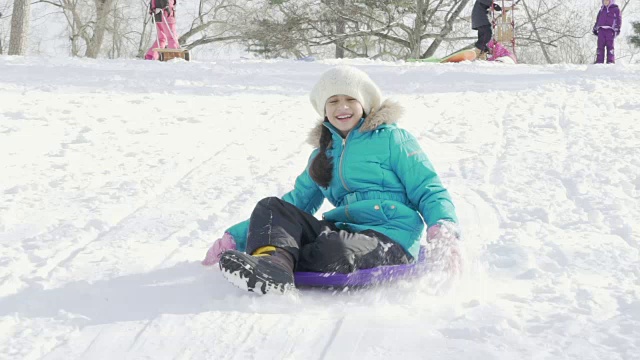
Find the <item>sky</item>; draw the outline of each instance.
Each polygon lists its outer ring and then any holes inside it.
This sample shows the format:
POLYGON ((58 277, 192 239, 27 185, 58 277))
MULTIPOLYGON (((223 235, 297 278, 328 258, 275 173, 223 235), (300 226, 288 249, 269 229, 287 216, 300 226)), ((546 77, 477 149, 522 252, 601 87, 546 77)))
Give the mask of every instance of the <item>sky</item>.
POLYGON ((0 359, 492 359, 640 359, 640 158, 640 65, 565 65, 539 66, 484 63, 439 64, 369 61, 365 60, 301 62, 285 60, 260 61, 172 62, 0 56, 0 359), (397 99, 407 110, 399 124, 417 137, 452 196, 462 227, 465 272, 459 280, 442 288, 437 273, 369 289, 303 289, 284 296, 259 296, 241 291, 226 281, 216 267, 206 268, 199 264, 209 246, 227 227, 247 218, 258 200, 287 193, 313 150, 304 140, 317 119, 307 95, 322 72, 343 62, 367 71, 386 97, 397 99))

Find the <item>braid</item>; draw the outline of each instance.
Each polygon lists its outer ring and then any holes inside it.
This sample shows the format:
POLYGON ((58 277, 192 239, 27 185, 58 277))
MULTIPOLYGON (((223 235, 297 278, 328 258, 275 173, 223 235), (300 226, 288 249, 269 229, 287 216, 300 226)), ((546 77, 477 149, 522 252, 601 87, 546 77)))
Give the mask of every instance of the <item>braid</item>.
POLYGON ((331 142, 332 136, 331 132, 327 127, 323 126, 322 133, 321 132, 319 153, 312 162, 309 171, 311 178, 319 185, 325 188, 329 186, 333 173, 333 165, 332 158, 327 156, 326 152, 331 142))

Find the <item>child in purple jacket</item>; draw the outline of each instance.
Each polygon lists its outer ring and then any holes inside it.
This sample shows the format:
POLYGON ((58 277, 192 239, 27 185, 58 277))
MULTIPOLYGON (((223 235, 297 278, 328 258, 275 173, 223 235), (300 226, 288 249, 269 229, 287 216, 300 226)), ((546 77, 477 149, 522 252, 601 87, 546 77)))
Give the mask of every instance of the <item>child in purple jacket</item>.
POLYGON ((614 44, 615 39, 620 33, 622 19, 619 7, 615 4, 615 0, 602 0, 602 6, 597 16, 596 24, 593 29, 593 34, 598 36, 597 51, 597 56, 596 63, 604 64, 605 47, 607 51, 607 63, 615 63, 614 44))

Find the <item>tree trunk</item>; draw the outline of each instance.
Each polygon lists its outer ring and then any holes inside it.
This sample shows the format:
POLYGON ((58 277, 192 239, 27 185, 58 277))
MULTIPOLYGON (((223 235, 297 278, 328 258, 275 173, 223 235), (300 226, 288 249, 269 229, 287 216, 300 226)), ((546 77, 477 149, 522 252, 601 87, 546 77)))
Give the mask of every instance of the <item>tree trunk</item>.
POLYGON ((552 62, 551 58, 546 48, 545 47, 538 30, 537 25, 536 25, 527 5, 526 4, 524 0, 522 2, 522 3, 528 18, 531 23, 533 30, 534 33, 540 45, 543 54, 547 62, 547 63, 551 64, 552 62))
MULTIPOLYGON (((152 18, 149 16, 144 16, 143 19, 143 26, 138 45, 137 58, 144 58, 145 54, 147 50, 145 46, 145 45, 148 41, 147 30, 147 28, 151 22, 150 19, 152 18)), ((151 32, 155 31, 151 28, 151 32)))
POLYGON ((107 23, 108 17, 111 7, 113 0, 95 0, 96 10, 96 21, 91 40, 86 49, 85 56, 91 58, 97 58, 99 54, 102 44, 106 30, 107 23))
MULTIPOLYGON (((69 34, 69 38, 71 45, 71 54, 74 58, 80 56, 81 48, 80 40, 82 40, 87 47, 91 41, 91 37, 87 30, 90 25, 85 24, 79 13, 80 9, 78 0, 59 0, 59 6, 63 9, 63 13, 67 21, 69 34)), ((85 52, 86 54, 86 47, 85 52)))
POLYGON ((444 40, 453 30, 453 25, 460 15, 462 11, 466 6, 470 0, 462 0, 457 4, 450 11, 448 15, 445 19, 445 24, 443 28, 442 28, 438 37, 434 39, 434 40, 424 54, 422 54, 421 58, 427 58, 433 56, 441 44, 444 40))
POLYGON ((13 11, 11 23, 11 29, 8 53, 10 55, 25 55, 27 48, 30 18, 30 0, 14 0, 13 11))
MULTIPOLYGON (((3 55, 3 48, 2 43, 2 39, 0 36, 0 55, 3 55)), ((0 13, 0 18, 2 18, 2 13, 0 13)))
POLYGON ((427 6, 423 0, 416 0, 416 11, 413 29, 409 35, 410 51, 410 58, 416 59, 420 57, 421 53, 422 34, 426 26, 425 11, 427 6))
MULTIPOLYGON (((336 41, 336 45, 335 58, 344 58, 345 53, 344 48, 344 39, 336 41)), ((346 25, 345 21, 342 17, 338 17, 336 24, 336 35, 340 35, 345 33, 345 29, 346 25)), ((338 0, 337 3, 339 9, 345 8, 345 0, 338 0)))

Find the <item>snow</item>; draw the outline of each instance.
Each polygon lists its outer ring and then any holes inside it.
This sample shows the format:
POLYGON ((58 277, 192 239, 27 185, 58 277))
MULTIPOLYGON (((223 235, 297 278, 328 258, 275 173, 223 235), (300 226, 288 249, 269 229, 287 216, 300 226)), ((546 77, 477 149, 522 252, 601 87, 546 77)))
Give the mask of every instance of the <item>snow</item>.
POLYGON ((366 60, 303 62, 283 60, 156 63, 132 60, 98 60, 0 56, 0 359, 329 359, 640 359, 640 82, 640 65, 568 65, 536 66, 481 63, 451 64, 387 63, 366 60), (408 109, 400 124, 417 136, 454 198, 463 227, 466 267, 464 276, 450 290, 435 290, 432 277, 360 291, 307 290, 280 297, 244 293, 225 280, 218 269, 199 265, 208 247, 229 226, 246 218, 259 199, 288 192, 312 149, 304 140, 317 119, 307 95, 321 72, 342 61, 366 70, 386 94, 398 100, 408 109))

